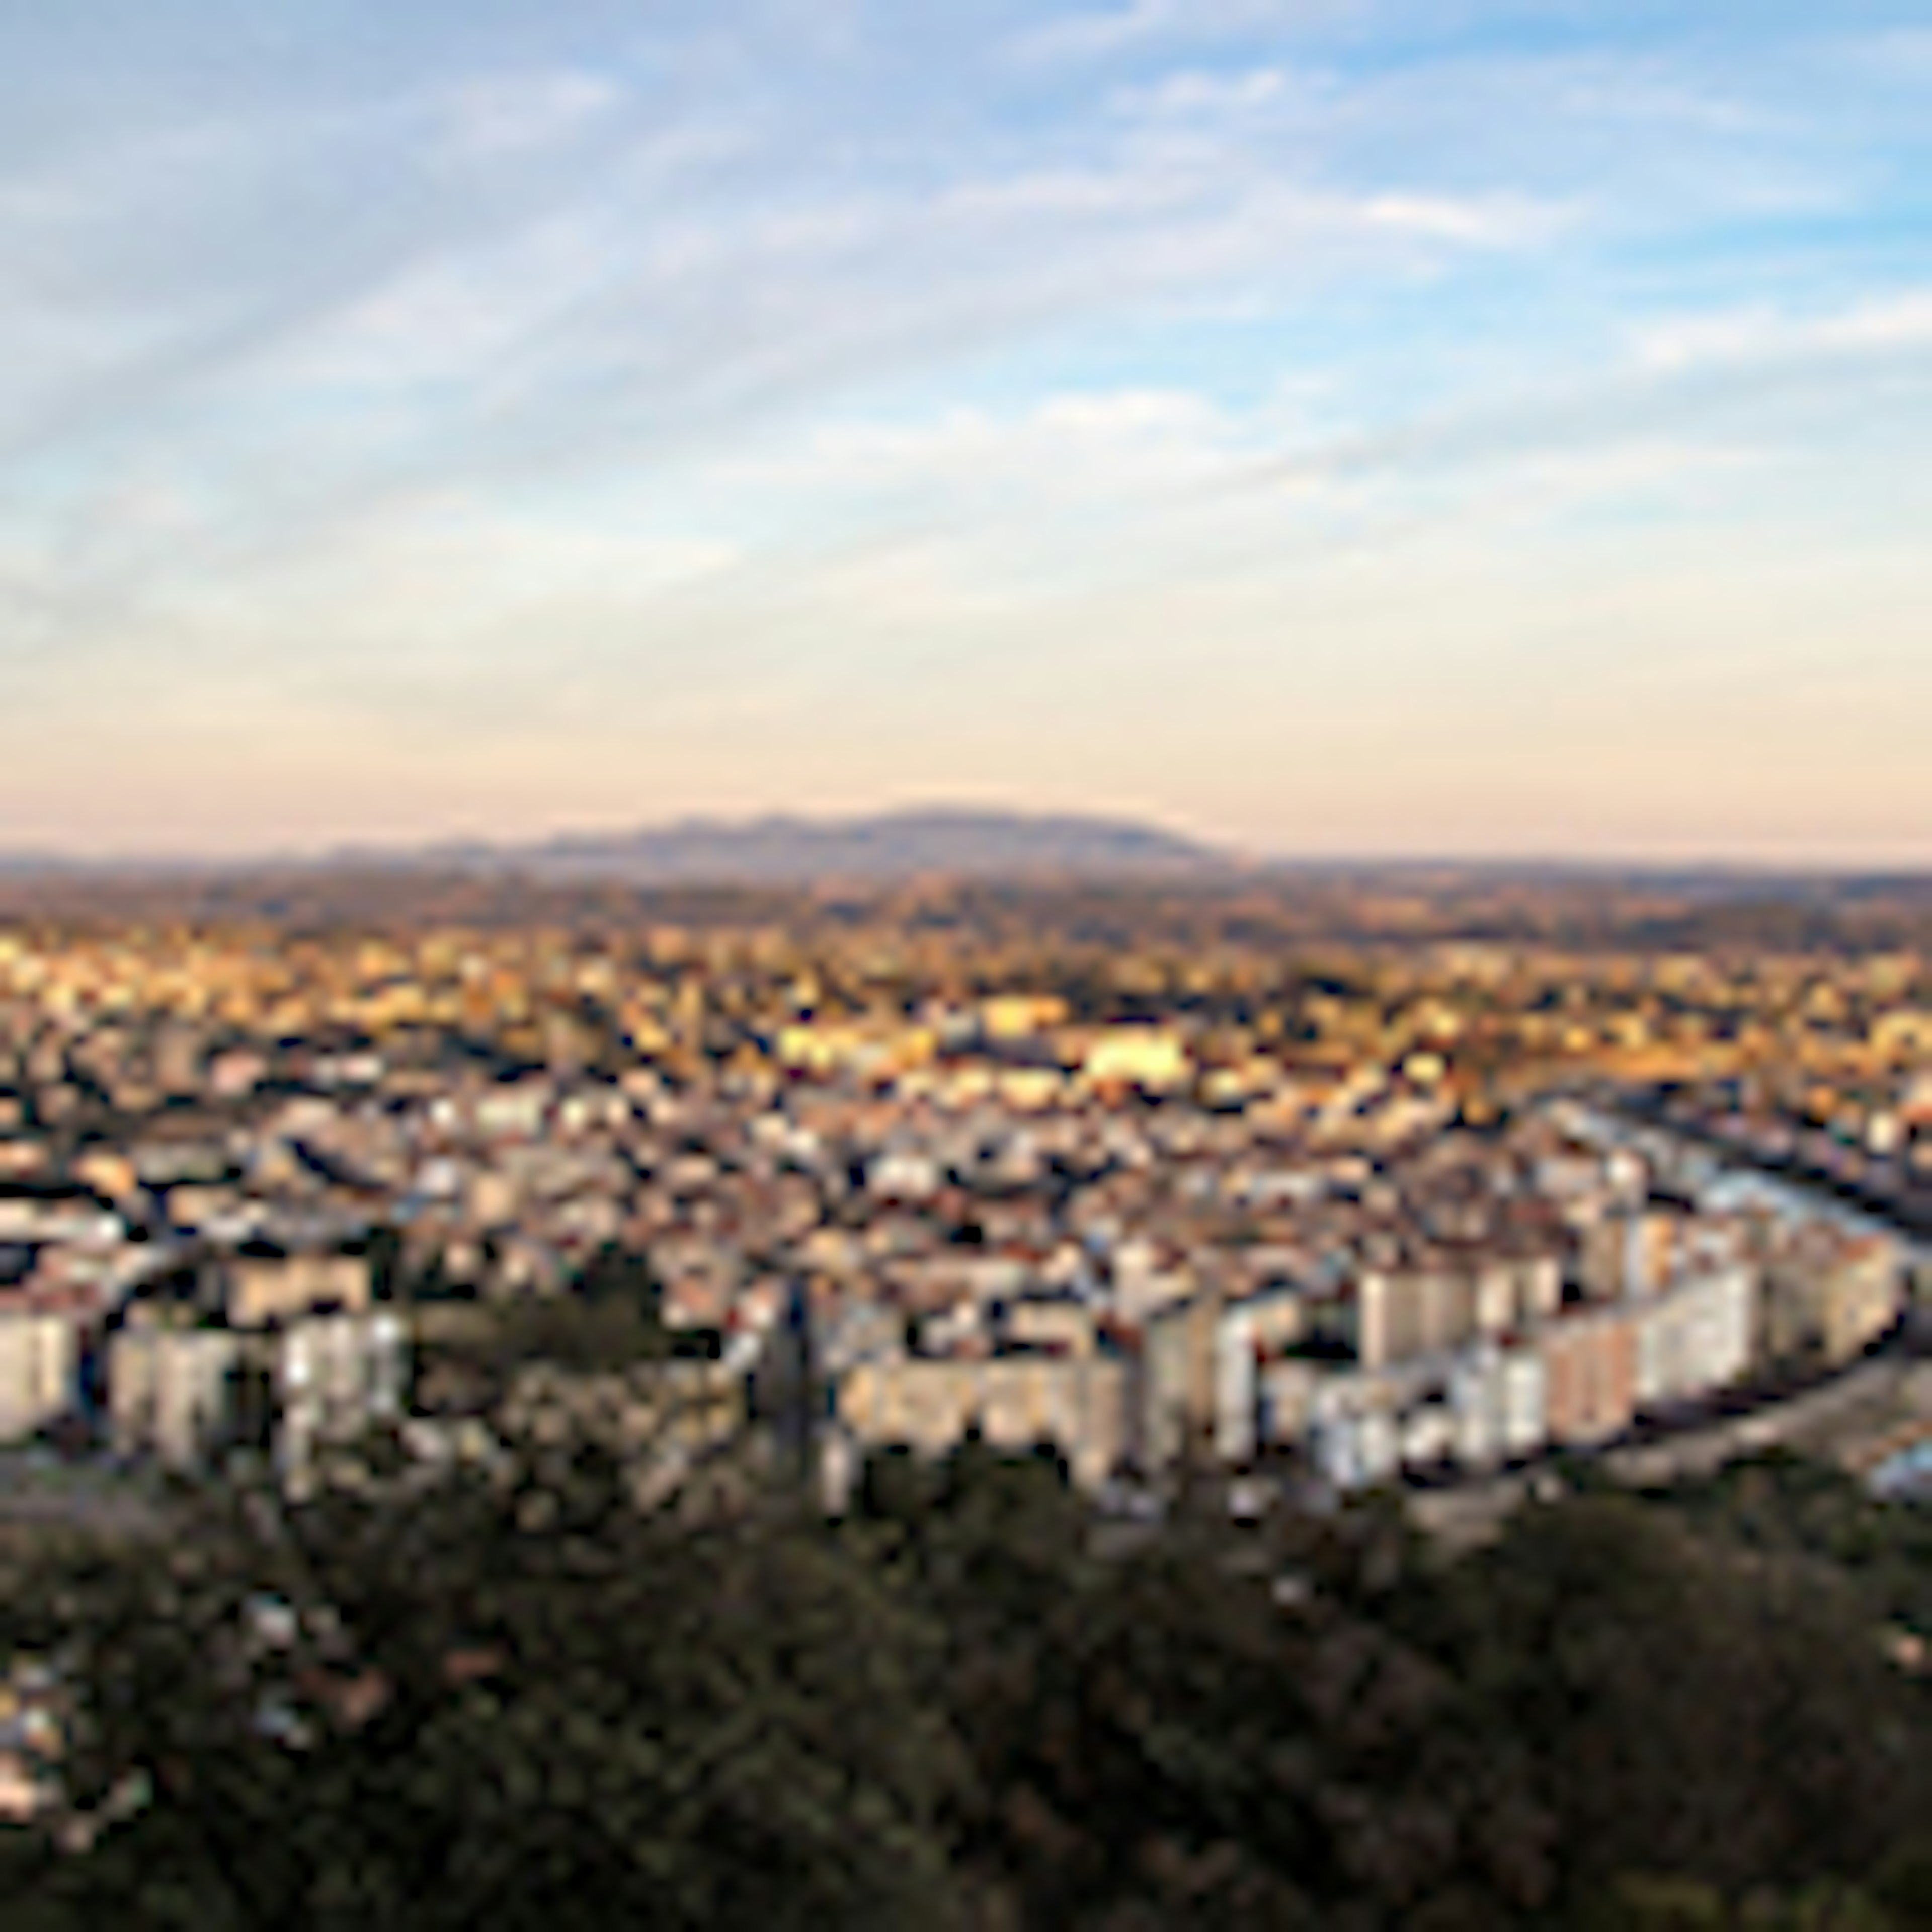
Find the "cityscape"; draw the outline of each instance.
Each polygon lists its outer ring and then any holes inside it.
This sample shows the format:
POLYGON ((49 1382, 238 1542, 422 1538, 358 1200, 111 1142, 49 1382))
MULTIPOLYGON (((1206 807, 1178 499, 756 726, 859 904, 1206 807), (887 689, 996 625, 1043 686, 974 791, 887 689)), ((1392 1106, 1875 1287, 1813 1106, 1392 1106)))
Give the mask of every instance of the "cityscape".
POLYGON ((1928 1932, 1932 1910, 1932 41, 1924 0, 68 0, 0 13, 0 1932, 1928 1932))
MULTIPOLYGON (((1345 1491, 1404 1474, 1471 1474, 1701 1412, 1725 1395, 1846 1366, 1899 1328, 1919 1282, 1932 1190, 1932 982, 1915 956, 1584 955, 1468 942, 1316 950, 1003 942, 954 922, 936 892, 910 915, 878 894, 814 939, 764 922, 579 931, 373 928, 300 938, 260 928, 16 931, 0 943, 8 1036, 0 1414, 12 1438, 81 1426, 117 1454, 196 1467, 236 1430, 238 1376, 266 1377, 267 1446, 289 1481, 309 1481, 320 1446, 464 1383, 440 1341, 526 1304, 570 1305, 617 1261, 652 1324, 748 1401, 764 1358, 802 1322, 818 1381, 806 1430, 830 1498, 870 1448, 1051 1443, 1090 1491, 1157 1476, 1197 1445, 1242 1469, 1280 1452, 1345 1491)), ((484 1418, 421 1413, 408 1426, 424 1452, 484 1418)))
MULTIPOLYGON (((1793 1456, 1910 1520, 1932 1485, 1932 969, 1912 945, 1913 890, 1820 888, 1802 945, 1740 944, 1762 888, 1454 875, 1427 884, 1249 874, 882 880, 798 891, 400 874, 322 870, 298 880, 238 872, 167 883, 58 873, 18 878, 0 948, 0 1410, 8 1536, 140 1548, 227 1492, 323 1521, 345 1506, 405 1522, 447 1496, 517 1496, 544 1457, 596 1458, 635 1522, 738 1520, 787 1496, 829 1535, 867 1534, 892 1468, 1046 1467, 1096 1562, 1128 1574, 1204 1510, 1235 1546, 1209 1569, 1394 1499, 1421 1547, 1469 1561, 1598 1472, 1647 1494, 1793 1456), (1875 919, 1903 923, 1882 951, 1843 943, 1875 919), (1593 936, 1564 948, 1540 929, 1566 916, 1593 936)), ((56 1828, 73 1853, 152 1802, 144 1770, 75 1808, 65 1679, 29 1650, 8 1690, 0 1796, 18 1830, 56 1828)), ((318 1721, 356 1738, 394 1696, 386 1669, 336 1666, 331 1685, 257 1708, 256 1732, 310 1752, 318 1721)), ((298 1641, 284 1597, 256 1589, 241 1612, 270 1658, 298 1641)), ((1907 1615, 1888 1640, 1894 1672, 1924 1676, 1923 1629, 1907 1615)))

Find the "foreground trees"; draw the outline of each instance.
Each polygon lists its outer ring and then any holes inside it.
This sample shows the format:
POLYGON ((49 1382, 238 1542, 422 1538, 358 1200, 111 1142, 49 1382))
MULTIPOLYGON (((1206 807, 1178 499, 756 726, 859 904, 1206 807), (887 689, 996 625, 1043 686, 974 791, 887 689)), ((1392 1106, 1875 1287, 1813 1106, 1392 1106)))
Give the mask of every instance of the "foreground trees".
POLYGON ((153 1802, 82 1857, 29 1862, 24 1887, 42 1912, 68 1911, 73 1923, 260 1926, 945 1925, 955 1903, 935 1816, 954 1756, 922 1669, 930 1647, 918 1617, 878 1578, 788 1512, 716 1512, 699 1523, 635 1510, 616 1467, 583 1454, 536 1462, 508 1484, 456 1480, 409 1504, 368 1506, 338 1498, 287 1514, 260 1496, 202 1518, 179 1548, 49 1578, 13 1607, 18 1636, 43 1647, 69 1643, 92 1723, 72 1772, 96 1791, 130 1762, 153 1768, 153 1802))
POLYGON ((1772 1465, 1682 1498, 1584 1496, 1524 1514, 1498 1545, 1444 1568, 1382 1506, 1237 1528, 1201 1500, 1126 1548, 1096 1548, 1086 1508, 1046 1458, 1004 1460, 972 1447, 940 1468, 880 1458, 849 1521, 831 1526, 751 1472, 642 1515, 614 1466, 584 1448, 534 1451, 504 1476, 455 1478, 404 1502, 332 1496, 290 1510, 266 1494, 196 1499, 166 1548, 50 1554, 18 1577, 3 1606, 6 1650, 56 1658, 76 1705, 64 1782, 82 1806, 146 1779, 146 1802, 84 1850, 58 1850, 38 1830, 5 1834, 0 1922, 13 1927, 1904 1927, 1932 1923, 1932 1694, 1910 1640, 1924 1596, 1923 1521, 1870 1504, 1837 1479, 1772 1465))

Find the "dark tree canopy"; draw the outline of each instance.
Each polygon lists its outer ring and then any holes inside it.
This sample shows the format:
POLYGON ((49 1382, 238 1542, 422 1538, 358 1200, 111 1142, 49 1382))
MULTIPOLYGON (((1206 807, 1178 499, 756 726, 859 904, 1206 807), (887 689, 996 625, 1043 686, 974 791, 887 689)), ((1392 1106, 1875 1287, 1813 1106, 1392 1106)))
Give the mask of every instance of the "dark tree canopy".
POLYGON ((1592 1494, 1527 1510, 1492 1547, 1445 1564, 1385 1505, 1234 1526, 1204 1489, 1125 1541, 1107 1542, 1050 1455, 1009 1458, 974 1443, 942 1466, 887 1454, 867 1466, 851 1516, 827 1524, 782 1485, 747 1480, 640 1513, 614 1462, 583 1444, 533 1449, 504 1476, 465 1475, 407 1498, 330 1492, 298 1509, 262 1492, 188 1496, 166 1544, 51 1551, 19 1569, 0 1611, 8 1651, 60 1658, 82 1714, 64 1776, 88 1803, 146 1774, 148 1802, 80 1852, 22 1829, 0 1837, 0 1923, 14 1928, 1904 1928, 1932 1924, 1932 1692, 1912 1645, 1927 1631, 1926 1522, 1826 1473, 1774 1461, 1669 1498, 1592 1494))

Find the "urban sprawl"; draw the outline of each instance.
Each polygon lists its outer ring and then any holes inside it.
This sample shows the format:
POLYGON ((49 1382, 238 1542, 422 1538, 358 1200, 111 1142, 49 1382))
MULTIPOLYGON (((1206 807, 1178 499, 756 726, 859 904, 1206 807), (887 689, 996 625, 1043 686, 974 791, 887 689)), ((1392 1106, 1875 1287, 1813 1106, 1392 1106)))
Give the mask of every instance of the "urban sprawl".
POLYGON ((568 1425, 602 1432, 648 1487, 758 1426, 796 1453, 833 1509, 871 1450, 1049 1445, 1104 1504, 1201 1458, 1349 1490, 1454 1480, 1696 1418, 1736 1393, 1829 1374, 1882 1342, 1910 1302, 1917 1252, 1897 1217, 1932 1178, 1932 985, 1916 954, 1710 957, 1453 944, 1198 953, 986 939, 876 918, 802 938, 772 927, 655 926, 620 934, 482 928, 298 935, 262 927, 18 928, 0 938, 0 1436, 98 1461, 212 1471, 238 1448, 259 1452, 292 1491, 369 1478, 358 1446, 380 1426, 424 1470, 489 1455, 506 1431, 568 1425))

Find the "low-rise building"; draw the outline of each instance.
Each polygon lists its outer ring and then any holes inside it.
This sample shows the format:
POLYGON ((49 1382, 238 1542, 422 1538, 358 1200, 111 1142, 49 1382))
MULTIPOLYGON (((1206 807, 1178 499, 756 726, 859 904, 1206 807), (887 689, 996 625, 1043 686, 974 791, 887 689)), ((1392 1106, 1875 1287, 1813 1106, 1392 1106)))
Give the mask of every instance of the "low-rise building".
POLYGON ((299 1252, 280 1254, 236 1254, 217 1265, 214 1273, 214 1289, 230 1324, 238 1328, 254 1328, 330 1310, 353 1313, 368 1309, 372 1298, 370 1265, 366 1256, 344 1253, 299 1252))

